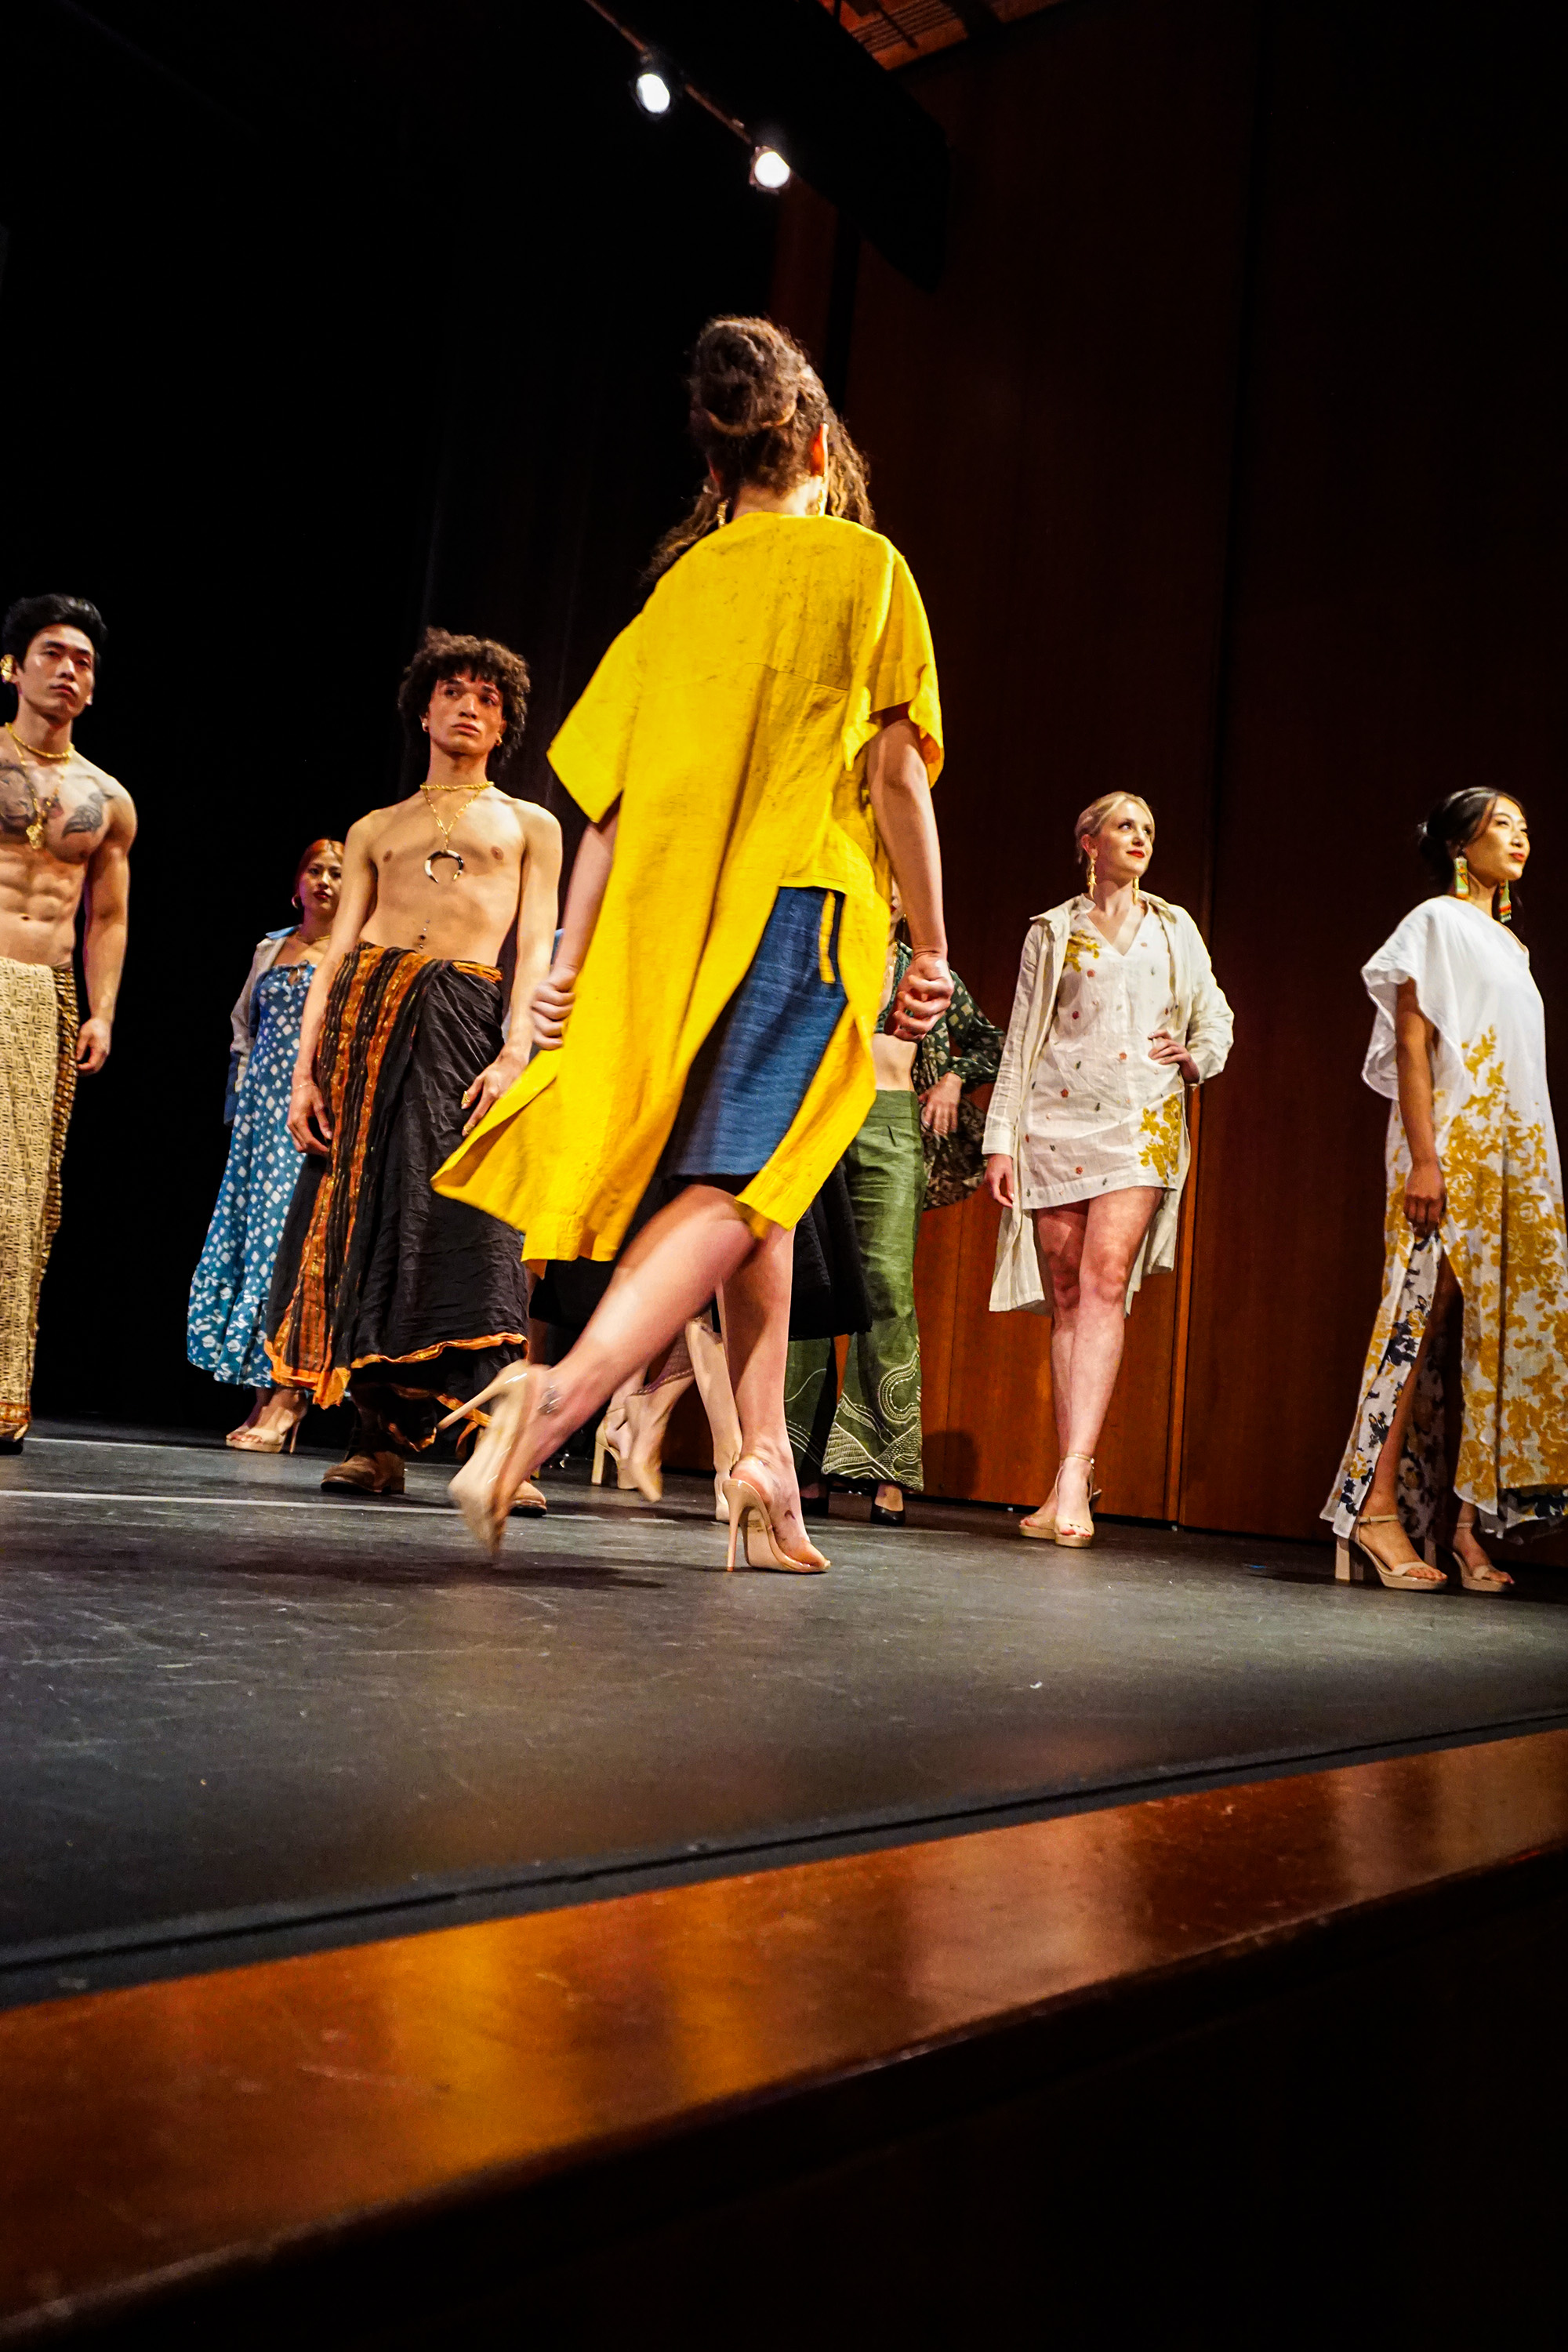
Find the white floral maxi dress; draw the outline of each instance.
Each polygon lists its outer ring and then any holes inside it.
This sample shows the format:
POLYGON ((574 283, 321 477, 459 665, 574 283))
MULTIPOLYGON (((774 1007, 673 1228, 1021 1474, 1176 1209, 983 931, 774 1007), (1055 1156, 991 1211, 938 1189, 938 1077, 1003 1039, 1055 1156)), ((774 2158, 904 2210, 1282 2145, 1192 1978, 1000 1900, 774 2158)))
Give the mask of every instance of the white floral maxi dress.
POLYGON ((1026 1211, 1064 1205, 1126 1188, 1151 1185, 1166 1191, 1177 1181, 1184 1139, 1184 1090, 1179 1067, 1152 1060, 1149 1042, 1154 1032, 1174 1026, 1174 957, 1165 926, 1151 908, 1125 951, 1120 953, 1089 921, 1088 898, 1080 897, 1075 903, 1051 1025, 1033 1074, 1022 1139, 1021 1205, 1026 1211))
POLYGON ((1445 1255, 1463 1294, 1461 1432, 1451 1475, 1446 1464, 1440 1350, 1424 1364, 1399 1477, 1401 1519, 1417 1548, 1432 1534, 1446 1485, 1474 1506, 1484 1531, 1495 1535, 1562 1519, 1568 1484, 1568 1254, 1561 1168, 1547 1086, 1542 1003, 1522 945, 1502 926, 1458 898, 1444 896, 1415 908, 1363 971, 1377 1012, 1363 1073, 1366 1084, 1393 1100, 1386 1150, 1385 1274, 1352 1436, 1324 1515, 1342 1538, 1350 1533, 1364 1501, 1402 1388, 1418 1352, 1445 1255), (1421 1012, 1433 1027, 1434 1116, 1447 1201, 1438 1235, 1416 1243, 1403 1207, 1411 1159, 1398 1108, 1394 1013, 1400 982, 1412 980, 1421 1012))

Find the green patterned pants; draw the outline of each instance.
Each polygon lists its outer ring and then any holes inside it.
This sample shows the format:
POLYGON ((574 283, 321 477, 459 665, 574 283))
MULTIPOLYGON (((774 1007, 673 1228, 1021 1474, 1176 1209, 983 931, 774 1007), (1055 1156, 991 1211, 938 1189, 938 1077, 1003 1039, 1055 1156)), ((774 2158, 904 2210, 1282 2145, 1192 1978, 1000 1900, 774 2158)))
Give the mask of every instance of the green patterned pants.
POLYGON ((870 1330, 850 1336, 842 1394, 837 1392, 835 1343, 829 1339, 791 1342, 785 1384, 786 1419, 799 1476, 806 1484, 824 1475, 892 1484, 917 1491, 922 1485, 921 1362, 912 1271, 926 1185, 918 1096, 900 1089, 881 1089, 846 1156, 845 1168, 873 1317, 870 1330))

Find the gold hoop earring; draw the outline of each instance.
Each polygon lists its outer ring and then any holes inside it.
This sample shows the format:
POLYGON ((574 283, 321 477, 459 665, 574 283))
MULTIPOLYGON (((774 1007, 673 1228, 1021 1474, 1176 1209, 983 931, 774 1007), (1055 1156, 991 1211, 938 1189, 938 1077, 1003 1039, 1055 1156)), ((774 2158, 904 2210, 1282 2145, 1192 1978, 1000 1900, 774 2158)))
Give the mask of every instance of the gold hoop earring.
POLYGON ((1095 893, 1097 876, 1097 865, 1095 856, 1091 853, 1088 856, 1087 870, 1087 894, 1092 898, 1095 893))
POLYGON ((1500 887, 1498 903, 1499 919, 1502 924, 1510 924, 1511 920, 1511 903, 1510 884, 1505 879, 1500 887))
POLYGON ((1454 859, 1455 895, 1462 898, 1468 898, 1469 895, 1468 861, 1461 852, 1454 859))

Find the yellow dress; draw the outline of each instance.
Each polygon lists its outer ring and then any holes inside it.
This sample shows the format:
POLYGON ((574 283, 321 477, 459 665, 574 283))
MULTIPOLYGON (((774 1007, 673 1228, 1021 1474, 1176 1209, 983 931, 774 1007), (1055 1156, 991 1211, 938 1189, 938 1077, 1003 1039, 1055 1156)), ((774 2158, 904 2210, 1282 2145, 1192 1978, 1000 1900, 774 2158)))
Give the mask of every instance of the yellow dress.
POLYGON ((530 1259, 612 1258, 660 1159, 694 1057, 747 972, 780 888, 819 887, 842 898, 838 962, 847 1003, 784 1140, 739 1198, 755 1229, 796 1223, 860 1126, 876 1091, 868 1041, 878 1017, 888 934, 890 871, 872 818, 863 770, 879 712, 908 705, 932 782, 941 767, 941 722, 934 656, 924 610, 907 564, 884 537, 844 520, 748 514, 699 542, 661 580, 640 614, 616 641, 550 748, 551 765, 592 821, 620 803, 614 864, 563 1048, 540 1055, 435 1178, 437 1187, 516 1226, 530 1259))

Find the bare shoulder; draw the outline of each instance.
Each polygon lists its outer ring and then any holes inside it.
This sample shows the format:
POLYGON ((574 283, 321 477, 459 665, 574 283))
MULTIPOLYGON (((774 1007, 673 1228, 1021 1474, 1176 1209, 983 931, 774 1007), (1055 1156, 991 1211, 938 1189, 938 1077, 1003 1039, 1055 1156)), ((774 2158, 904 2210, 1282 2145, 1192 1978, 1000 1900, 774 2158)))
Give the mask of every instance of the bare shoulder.
POLYGON ((409 803, 403 802, 373 809, 353 822, 344 838, 345 855, 351 856, 356 851, 367 855, 372 854, 377 842, 387 827, 409 803))
POLYGON ((136 834, 137 816, 132 796, 118 779, 78 751, 68 772, 74 784, 85 790, 85 798, 67 820, 66 831, 91 831, 103 824, 105 839, 128 847, 136 834))
POLYGON ((519 798, 511 798, 510 804, 518 822, 526 848, 532 854, 539 855, 552 846, 559 847, 562 837, 562 828, 556 816, 542 804, 519 798))

